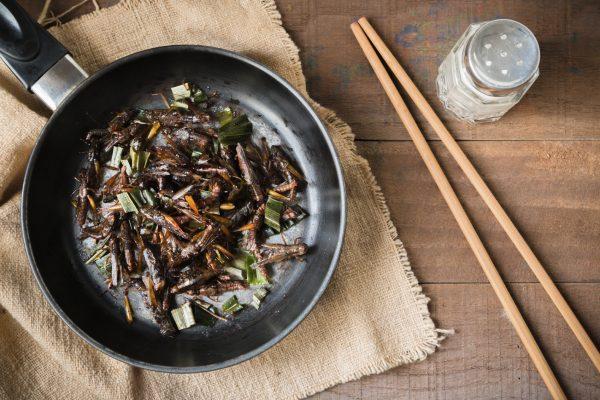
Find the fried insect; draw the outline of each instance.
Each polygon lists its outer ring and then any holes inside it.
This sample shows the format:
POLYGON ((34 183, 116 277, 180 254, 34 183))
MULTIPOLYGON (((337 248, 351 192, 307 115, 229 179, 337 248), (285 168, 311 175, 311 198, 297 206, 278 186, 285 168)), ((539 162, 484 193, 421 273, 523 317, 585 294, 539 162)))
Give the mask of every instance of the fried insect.
POLYGON ((250 164, 246 156, 243 146, 239 142, 236 147, 237 156, 239 164, 239 167, 246 182, 249 186, 252 194, 253 199, 258 203, 262 203, 264 200, 264 195, 258 183, 258 178, 257 180, 256 174, 253 168, 250 164))
POLYGON ((76 221, 81 229, 80 240, 91 241, 89 262, 97 264, 111 289, 122 289, 125 294, 124 305, 127 322, 135 323, 132 305, 140 296, 129 296, 132 291, 138 291, 163 335, 173 335, 176 331, 172 316, 183 313, 178 306, 185 299, 192 299, 194 304, 201 304, 206 314, 227 322, 208 302, 227 292, 242 290, 267 283, 250 276, 257 269, 268 282, 267 267, 282 261, 303 257, 308 251, 307 245, 302 243, 283 245, 267 243, 268 238, 299 222, 307 214, 298 204, 297 193, 302 191, 305 181, 283 149, 278 146, 271 147, 264 137, 253 141, 251 121, 233 105, 225 105, 216 93, 206 94, 193 85, 184 84, 172 89, 173 101, 168 109, 126 110, 119 112, 103 128, 90 130, 85 136, 87 162, 75 178, 78 184, 72 198, 76 221))
POLYGON ((308 252, 308 246, 304 243, 286 245, 284 244, 268 244, 264 243, 261 248, 263 252, 263 258, 259 262, 255 264, 256 268, 279 262, 303 256, 308 252))
POLYGON ((151 221, 175 234, 184 239, 190 239, 189 235, 183 230, 172 216, 161 211, 149 208, 142 208, 140 211, 143 216, 151 221))

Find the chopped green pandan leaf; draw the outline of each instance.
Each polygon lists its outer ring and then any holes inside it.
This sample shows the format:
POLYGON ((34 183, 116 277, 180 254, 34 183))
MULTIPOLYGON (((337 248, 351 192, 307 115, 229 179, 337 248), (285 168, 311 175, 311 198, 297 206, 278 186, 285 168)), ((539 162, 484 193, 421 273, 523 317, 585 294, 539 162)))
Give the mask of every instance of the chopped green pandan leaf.
POLYGON ((269 195, 266 205, 264 220, 265 224, 272 228, 277 232, 281 232, 281 227, 280 222, 281 218, 281 214, 283 210, 284 204, 283 202, 276 200, 269 195))
MULTIPOLYGON (((281 220, 280 224, 282 232, 287 230, 294 226, 304 219, 309 215, 303 208, 298 205, 291 205, 290 208, 292 208, 296 215, 294 219, 281 220)), ((265 225, 263 227, 263 234, 267 236, 271 236, 278 233, 272 227, 265 225)))
POLYGON ((213 193, 211 191, 201 190, 200 192, 200 196, 202 199, 206 199, 212 196, 213 193))
POLYGON ((197 104, 200 103, 207 101, 208 99, 207 95, 200 89, 195 87, 192 91, 191 98, 192 101, 197 104))
POLYGON ((204 230, 206 226, 202 223, 199 222, 192 219, 187 224, 188 227, 192 230, 204 230))
POLYGON ((233 314, 243 309, 243 305, 240 304, 236 295, 234 295, 231 297, 223 303, 222 307, 222 311, 227 314, 233 314))
POLYGON ((244 141, 249 138, 252 132, 252 124, 244 113, 235 117, 226 125, 219 130, 219 142, 223 145, 229 145, 244 141))
POLYGON ((134 120, 134 122, 140 123, 143 124, 150 124, 151 122, 151 120, 148 115, 148 111, 143 109, 139 109, 141 110, 138 110, 138 113, 134 120))
POLYGON ((157 121, 153 123, 151 128, 147 136, 147 140, 150 141, 156 137, 161 127, 161 126, 160 122, 157 121))
POLYGON ((222 110, 216 113, 216 114, 220 127, 223 128, 233 120, 233 113, 230 107, 227 107, 222 110))
POLYGON ((141 172, 145 169, 148 163, 151 153, 146 151, 142 151, 140 152, 139 153, 138 160, 137 171, 141 172))
POLYGON ((173 95, 174 100, 182 100, 190 97, 191 95, 190 85, 188 83, 184 83, 184 84, 170 88, 173 95))
POLYGON ((143 197, 146 203, 150 205, 150 206, 154 206, 158 203, 157 199, 152 190, 148 189, 144 189, 142 192, 143 197))
POLYGON ((257 269, 253 268, 253 266, 257 260, 255 256, 248 252, 243 251, 235 256, 232 262, 232 266, 236 268, 245 272, 246 281, 249 285, 253 286, 257 286, 268 285, 269 283, 268 279, 257 269))
POLYGON ((139 152, 135 150, 133 146, 130 146, 129 153, 130 151, 129 162, 131 166, 132 172, 132 173, 137 171, 137 168, 139 156, 139 152))
POLYGON ((95 259, 95 263, 99 271, 102 275, 106 277, 110 276, 110 271, 111 273, 110 266, 110 262, 111 258, 110 253, 109 255, 107 251, 107 254, 96 260, 95 259))
POLYGON ((255 291, 253 295, 253 299, 251 305, 258 310, 259 309, 262 302, 266 296, 267 296, 268 292, 266 288, 261 287, 255 291))
POLYGON ((246 269, 246 279, 247 283, 251 286, 259 286, 268 285, 269 283, 268 278, 263 275, 259 269, 255 269, 250 264, 246 269))
POLYGON ((229 266, 224 268, 224 271, 233 277, 238 279, 240 280, 244 280, 244 270, 229 266))
POLYGON ((123 148, 118 146, 114 146, 112 149, 111 161, 109 163, 110 166, 117 168, 119 168, 122 156, 123 148))
POLYGON ((139 172, 143 171, 147 165, 150 157, 151 153, 147 151, 137 151, 130 145, 130 162, 132 173, 139 172))
POLYGON ((190 302, 186 302, 181 306, 172 310, 171 309, 171 314, 176 325, 178 330, 182 330, 190 327, 196 324, 193 311, 190 302))
POLYGON ((253 298, 257 299, 260 301, 261 301, 265 298, 268 293, 268 290, 265 288, 260 288, 256 290, 253 295, 253 298))
POLYGON ((309 213, 300 206, 296 204, 290 206, 291 209, 295 212, 296 216, 295 218, 286 220, 281 223, 283 229, 285 230, 290 228, 307 217, 308 217, 309 213))
POLYGON ((191 158, 200 158, 198 157, 202 156, 202 152, 199 150, 193 150, 191 154, 191 158))
POLYGON ((232 262, 232 266, 241 270, 247 270, 248 267, 252 265, 257 261, 255 257, 250 253, 245 251, 241 251, 243 252, 238 253, 232 262))
POLYGON ((206 212, 206 213, 216 215, 220 215, 220 209, 218 204, 215 204, 209 208, 206 212))
POLYGON ((121 160, 121 163, 124 167, 125 165, 126 173, 129 177, 130 176, 133 174, 132 168, 130 163, 129 160, 121 160))
POLYGON ((139 188, 135 188, 130 192, 129 193, 130 197, 134 202, 138 208, 139 208, 143 207, 146 203, 145 199, 144 199, 141 191, 139 188))
POLYGON ((94 263, 99 267, 103 265, 106 261, 109 256, 110 258, 110 253, 109 255, 108 250, 106 250, 106 252, 100 257, 94 260, 94 263))
POLYGON ((183 101, 174 101, 170 103, 170 107, 172 108, 181 109, 187 110, 189 107, 187 103, 183 101))
POLYGON ((123 209, 126 213, 132 212, 137 213, 138 209, 135 203, 128 193, 125 192, 117 194, 117 198, 123 209))
POLYGON ((102 258, 108 254, 108 251, 105 247, 98 249, 93 252, 89 259, 84 262, 85 264, 89 264, 98 260, 102 258))
POLYGON ((199 304, 198 308, 200 311, 196 313, 197 317, 197 322, 201 325, 210 327, 214 326, 217 320, 211 313, 219 315, 217 308, 211 305, 207 307, 201 306, 199 304))

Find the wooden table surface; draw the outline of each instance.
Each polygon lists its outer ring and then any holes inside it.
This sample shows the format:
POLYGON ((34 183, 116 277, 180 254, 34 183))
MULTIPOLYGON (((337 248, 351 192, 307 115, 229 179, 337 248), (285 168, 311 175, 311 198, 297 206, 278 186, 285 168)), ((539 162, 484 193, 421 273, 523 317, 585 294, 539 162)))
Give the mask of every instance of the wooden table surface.
MULTIPOLYGON (((456 329, 456 334, 444 341, 441 348, 421 363, 406 366, 338 386, 312 397, 316 399, 543 399, 550 397, 432 180, 352 36, 348 25, 358 16, 366 15, 433 105, 523 233, 594 340, 600 345, 600 126, 600 4, 597 0, 461 1, 278 0, 285 27, 299 47, 311 97, 335 111, 353 127, 359 151, 369 161, 387 199, 392 218, 407 249, 414 271, 431 300, 429 308, 438 327, 456 329), (512 17, 528 26, 537 36, 541 49, 540 77, 523 100, 498 123, 472 126, 453 120, 440 106, 435 95, 436 69, 470 22, 512 17)), ((483 239, 569 398, 576 399, 600 399, 600 377, 561 317, 489 211, 422 118, 417 118, 483 239)), ((80 0, 54 0, 50 9, 57 15, 80 0)), ((42 0, 20 0, 33 15, 40 14, 42 0)), ((93 10, 91 2, 68 15, 65 19, 93 10)), ((118 0, 99 0, 101 7, 112 5, 118 0)))

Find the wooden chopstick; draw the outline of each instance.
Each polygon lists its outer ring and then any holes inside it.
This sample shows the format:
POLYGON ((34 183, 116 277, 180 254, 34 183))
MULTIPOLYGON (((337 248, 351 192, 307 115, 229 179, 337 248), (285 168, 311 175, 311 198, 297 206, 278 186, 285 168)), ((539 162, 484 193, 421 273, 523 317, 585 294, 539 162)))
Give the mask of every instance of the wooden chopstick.
POLYGON ((359 24, 355 22, 351 24, 351 28, 358 42, 401 120, 405 126, 411 138, 457 222, 481 266, 492 287, 523 344, 551 394, 554 399, 567 399, 561 387, 534 338, 483 244, 432 151, 378 56, 359 24))
POLYGON ((569 305, 536 256, 512 221, 470 161, 430 105, 366 18, 362 17, 357 21, 368 37, 407 93, 439 137, 507 234, 547 293, 599 372, 600 372, 600 353, 569 305))

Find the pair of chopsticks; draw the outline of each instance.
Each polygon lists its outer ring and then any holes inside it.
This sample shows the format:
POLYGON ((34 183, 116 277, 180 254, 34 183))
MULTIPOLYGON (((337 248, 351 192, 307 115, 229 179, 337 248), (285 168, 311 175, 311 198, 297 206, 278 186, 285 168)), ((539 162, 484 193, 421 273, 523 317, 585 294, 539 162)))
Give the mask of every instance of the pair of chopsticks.
POLYGON ((534 338, 483 244, 427 142, 376 52, 374 46, 406 92, 435 131, 491 211, 529 266, 596 367, 600 372, 600 353, 566 301, 525 240, 470 161, 408 75, 364 16, 357 21, 351 24, 351 28, 360 46, 421 156, 475 255, 514 328, 551 394, 554 399, 566 399, 564 392, 534 338))

